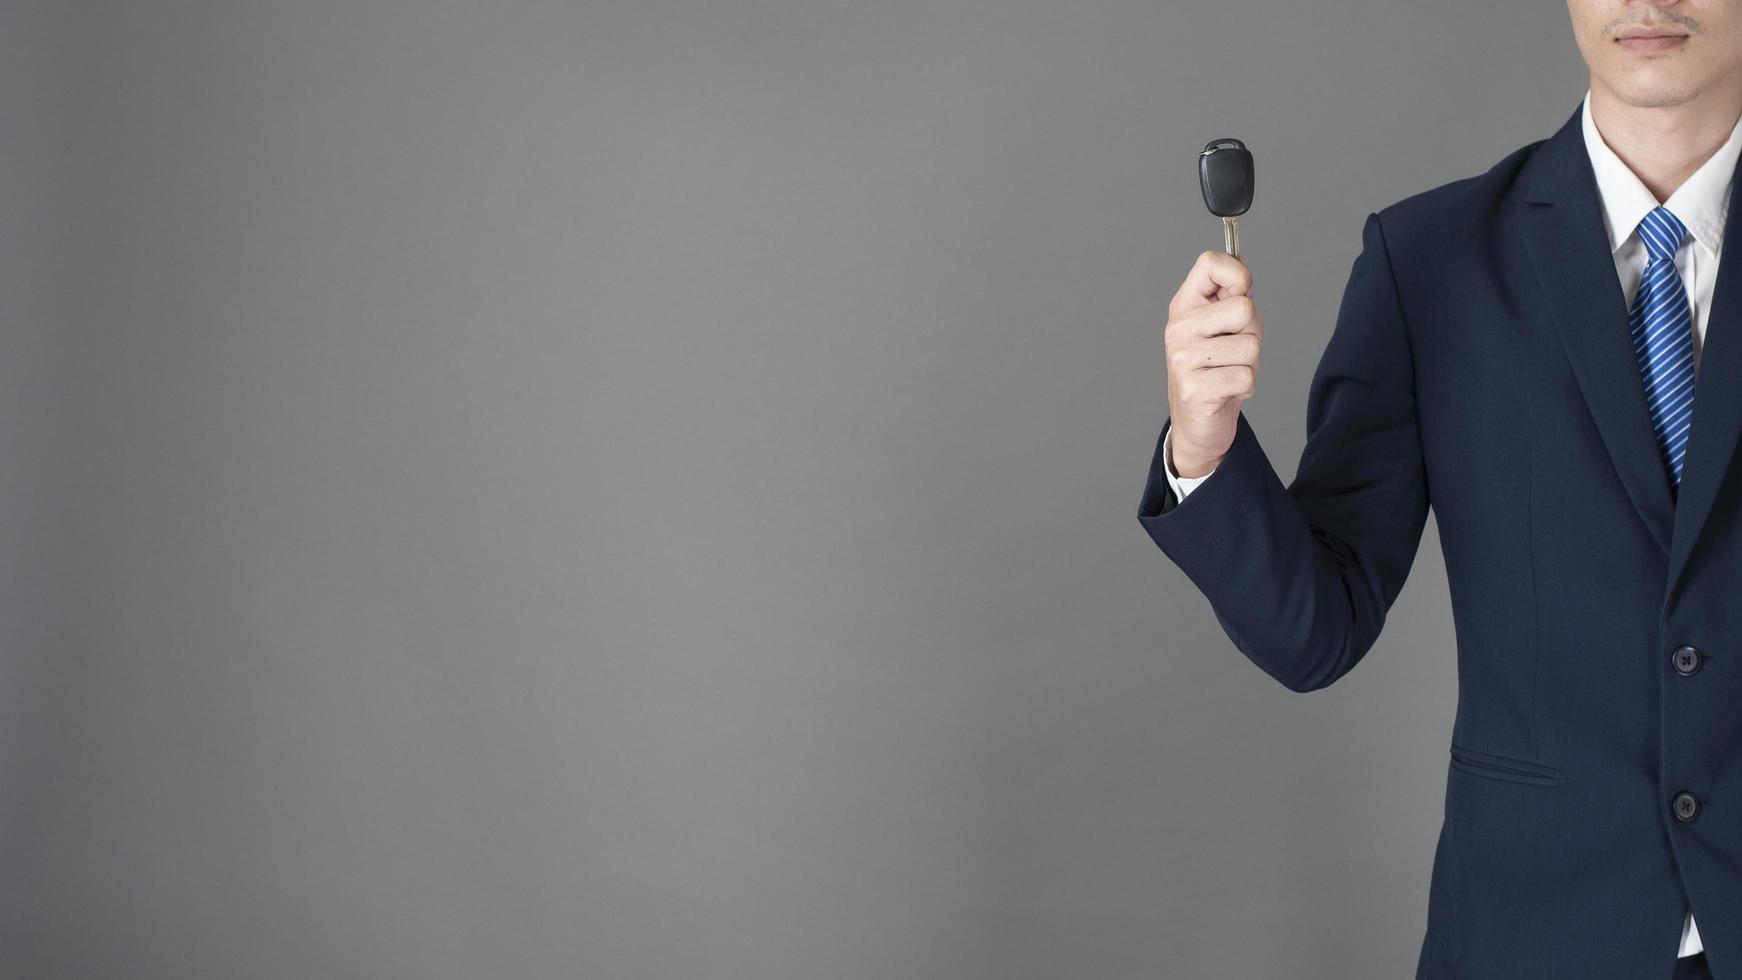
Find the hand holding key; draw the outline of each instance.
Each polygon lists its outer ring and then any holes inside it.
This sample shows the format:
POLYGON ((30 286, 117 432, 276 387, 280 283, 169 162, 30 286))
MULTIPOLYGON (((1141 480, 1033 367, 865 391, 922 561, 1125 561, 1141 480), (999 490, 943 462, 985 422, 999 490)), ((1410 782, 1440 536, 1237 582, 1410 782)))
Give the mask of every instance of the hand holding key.
POLYGON ((1238 256, 1236 216, 1248 210, 1253 195, 1252 155, 1238 139, 1213 140, 1200 155, 1200 184, 1207 207, 1224 221, 1225 252, 1203 251, 1170 304, 1164 339, 1170 412, 1169 464, 1180 477, 1198 477, 1211 473, 1234 441, 1240 404, 1254 393, 1263 328, 1251 295, 1251 273, 1238 256))
POLYGON ((1224 220, 1225 252, 1203 251, 1171 302, 1164 337, 1170 412, 1169 463, 1181 477, 1199 477, 1212 471, 1233 442, 1241 403, 1254 393, 1263 328, 1251 296, 1251 273, 1238 256, 1236 216, 1248 210, 1252 201, 1253 171, 1251 154, 1238 139, 1213 140, 1200 155, 1200 183, 1207 208, 1224 220))
POLYGON ((1202 251, 1171 302, 1164 337, 1170 417, 1170 463, 1179 477, 1200 477, 1212 471, 1233 443, 1241 403, 1254 394, 1263 327, 1250 293, 1253 278, 1241 259, 1220 250, 1202 251))

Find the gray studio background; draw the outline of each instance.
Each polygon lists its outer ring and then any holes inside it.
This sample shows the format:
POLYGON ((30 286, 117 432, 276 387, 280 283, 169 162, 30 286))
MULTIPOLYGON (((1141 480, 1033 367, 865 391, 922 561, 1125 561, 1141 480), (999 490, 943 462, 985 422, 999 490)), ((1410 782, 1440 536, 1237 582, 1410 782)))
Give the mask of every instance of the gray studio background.
POLYGON ((1249 664, 1134 516, 1166 401, 1162 335, 1167 302, 1198 252, 1222 241, 1196 190, 1195 153, 1212 137, 1239 136, 1256 152, 1257 202, 1240 227, 1268 335, 1258 393, 1244 410, 1286 483, 1299 460, 1306 392, 1370 211, 1489 165, 1559 127, 1586 87, 1562 3, 1045 2, 1034 0, 142 3, 5 0, 0 28, 0 899, 0 970, 7 978, 506 978, 824 980, 911 978, 1395 978, 1413 974, 1456 696, 1455 642, 1435 526, 1377 647, 1354 673, 1323 692, 1292 694, 1249 664))

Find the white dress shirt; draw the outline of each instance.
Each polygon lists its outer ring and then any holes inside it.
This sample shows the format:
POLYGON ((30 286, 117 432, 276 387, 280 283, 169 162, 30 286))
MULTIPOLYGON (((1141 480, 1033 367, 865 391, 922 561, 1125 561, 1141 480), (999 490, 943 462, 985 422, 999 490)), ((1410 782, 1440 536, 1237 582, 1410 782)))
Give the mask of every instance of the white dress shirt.
MULTIPOLYGON (((1698 399, 1698 370, 1720 256, 1733 176, 1742 148, 1742 118, 1738 119, 1725 143, 1672 193, 1668 200, 1661 203, 1602 139, 1594 123, 1587 93, 1582 104, 1582 130, 1595 177, 1615 267, 1629 311, 1648 255, 1637 234, 1637 225, 1660 203, 1684 224, 1690 233, 1675 254, 1675 266, 1688 295, 1694 323, 1693 357, 1696 404, 1698 399)), ((1163 442, 1164 473, 1177 499, 1182 500, 1215 472, 1192 478, 1178 477, 1171 464, 1171 428, 1163 442)), ((1678 958, 1704 950, 1690 907, 1685 916, 1678 958)))

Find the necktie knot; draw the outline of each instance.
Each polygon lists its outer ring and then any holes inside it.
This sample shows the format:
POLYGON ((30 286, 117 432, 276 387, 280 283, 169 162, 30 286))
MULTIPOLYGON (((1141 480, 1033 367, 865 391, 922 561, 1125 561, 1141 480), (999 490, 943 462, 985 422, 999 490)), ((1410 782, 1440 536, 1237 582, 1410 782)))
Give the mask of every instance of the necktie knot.
POLYGON ((1648 213, 1638 226, 1637 232, 1651 260, 1672 259, 1688 232, 1685 226, 1672 212, 1659 205, 1648 213))

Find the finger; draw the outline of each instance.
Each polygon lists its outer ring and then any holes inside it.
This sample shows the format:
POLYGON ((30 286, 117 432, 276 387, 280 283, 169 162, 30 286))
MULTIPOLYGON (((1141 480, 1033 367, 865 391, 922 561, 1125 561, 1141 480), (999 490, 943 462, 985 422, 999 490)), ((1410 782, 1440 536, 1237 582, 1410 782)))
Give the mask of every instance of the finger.
POLYGON ((1199 255, 1175 296, 1176 310, 1185 311, 1231 296, 1248 294, 1251 286, 1250 270, 1241 259, 1219 250, 1206 250, 1199 255))
POLYGON ((1176 323, 1187 337, 1204 338, 1227 334, 1253 333, 1262 336, 1262 327, 1254 300, 1249 296, 1240 295, 1212 301, 1178 317, 1176 323))
POLYGON ((1208 337, 1182 350, 1176 367, 1186 371, 1205 371, 1227 366, 1249 366, 1256 363, 1260 350, 1258 339, 1254 334, 1242 332, 1208 337))
POLYGON ((1182 405, 1197 405, 1212 409, 1223 400, 1245 392, 1254 386, 1256 378, 1256 366, 1242 364, 1217 366, 1183 375, 1178 378, 1180 385, 1179 395, 1182 405))
POLYGON ((1252 365, 1239 364, 1222 366, 1207 371, 1200 379, 1204 392, 1211 397, 1249 397, 1255 386, 1256 368, 1252 365))

